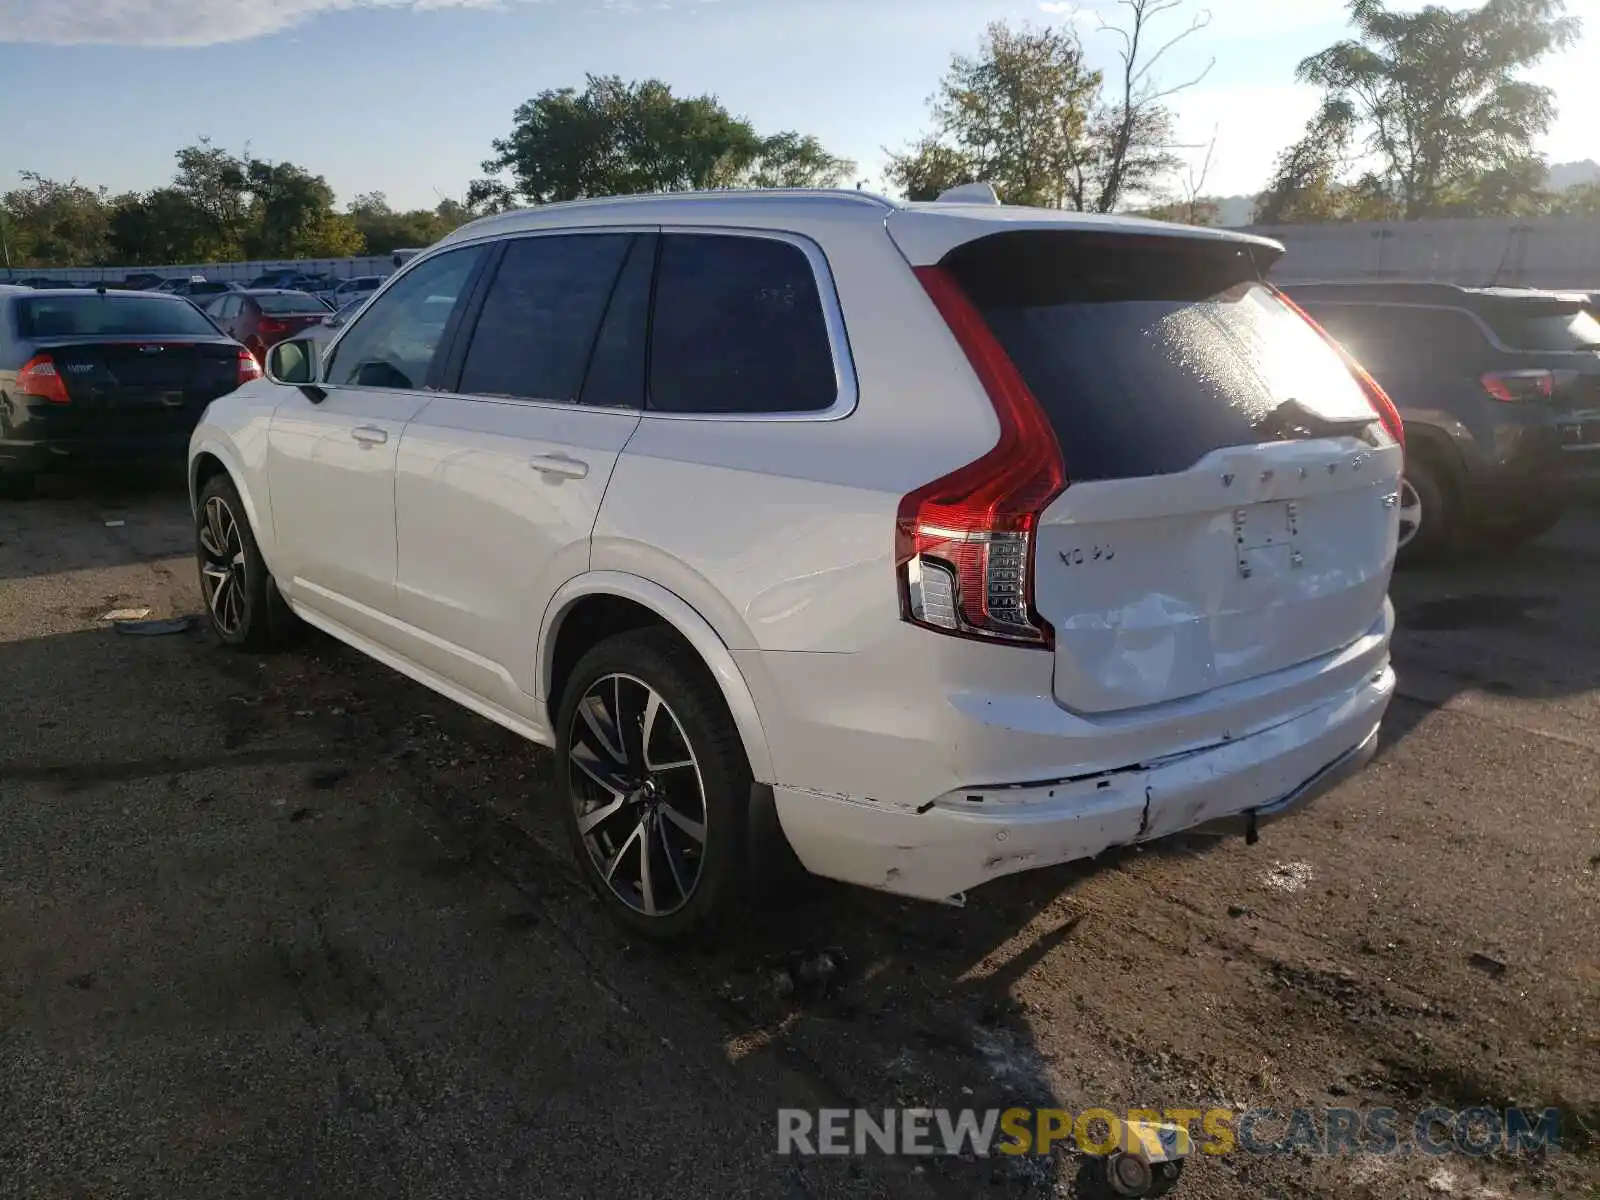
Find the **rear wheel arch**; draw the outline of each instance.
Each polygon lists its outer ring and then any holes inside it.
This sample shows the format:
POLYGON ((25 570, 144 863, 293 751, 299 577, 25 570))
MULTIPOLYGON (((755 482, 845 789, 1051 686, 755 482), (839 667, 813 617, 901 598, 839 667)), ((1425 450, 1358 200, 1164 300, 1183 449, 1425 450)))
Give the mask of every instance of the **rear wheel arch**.
POLYGON ((674 632, 699 658, 720 691, 738 731, 756 783, 774 783, 770 750, 752 691, 726 643, 698 611, 679 596, 646 579, 620 572, 594 572, 571 580, 558 591, 548 607, 538 645, 538 694, 554 732, 566 679, 588 649, 611 636, 631 630, 659 626, 674 632))

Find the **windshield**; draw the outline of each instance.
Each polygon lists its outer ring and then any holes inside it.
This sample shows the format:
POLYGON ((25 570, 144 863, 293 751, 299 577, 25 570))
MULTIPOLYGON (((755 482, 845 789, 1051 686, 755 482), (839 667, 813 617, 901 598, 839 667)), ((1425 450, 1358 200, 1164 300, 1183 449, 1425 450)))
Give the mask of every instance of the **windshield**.
POLYGON ((299 293, 284 293, 255 296, 255 301, 262 311, 269 314, 302 314, 327 312, 327 307, 311 295, 299 293))
POLYGON ((133 294, 87 294, 82 296, 54 296, 46 298, 24 298, 17 301, 18 333, 23 339, 95 336, 157 337, 174 335, 215 337, 219 331, 195 308, 186 303, 133 294))
POLYGON ((1495 309, 1486 314, 1489 323, 1500 340, 1510 347, 1518 350, 1567 352, 1600 349, 1600 324, 1591 313, 1575 305, 1519 305, 1495 309))

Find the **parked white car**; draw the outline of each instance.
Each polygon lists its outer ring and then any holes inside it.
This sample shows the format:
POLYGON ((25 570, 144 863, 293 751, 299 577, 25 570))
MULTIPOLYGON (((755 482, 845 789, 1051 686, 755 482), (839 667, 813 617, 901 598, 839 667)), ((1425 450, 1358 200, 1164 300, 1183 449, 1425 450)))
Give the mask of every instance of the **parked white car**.
POLYGON ((386 276, 359 276, 342 281, 329 294, 321 297, 336 310, 343 308, 346 304, 363 301, 369 298, 383 285, 386 276))
POLYGON ((273 348, 266 377, 214 402, 191 439, 190 468, 203 592, 217 637, 230 645, 262 648, 299 618, 559 755, 559 800, 578 861, 605 905, 648 936, 675 937, 730 912, 789 850, 813 873, 913 897, 948 901, 993 878, 1199 827, 1244 832, 1298 807, 1369 759, 1395 682, 1388 660, 1402 434, 1392 404, 1261 279, 1283 248, 1257 237, 1129 219, 969 203, 898 204, 853 192, 747 192, 556 204, 475 221, 419 256, 318 354, 304 341, 273 348))

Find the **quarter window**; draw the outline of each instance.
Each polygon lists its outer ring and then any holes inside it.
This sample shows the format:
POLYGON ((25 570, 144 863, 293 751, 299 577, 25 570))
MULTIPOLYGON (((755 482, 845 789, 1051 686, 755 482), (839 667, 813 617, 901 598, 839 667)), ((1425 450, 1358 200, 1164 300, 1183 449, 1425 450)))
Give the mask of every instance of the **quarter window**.
POLYGON ((652 411, 706 414, 811 413, 831 407, 838 393, 838 380, 815 275, 807 255, 793 243, 768 237, 674 234, 664 237, 657 277, 652 332, 648 405, 652 411))

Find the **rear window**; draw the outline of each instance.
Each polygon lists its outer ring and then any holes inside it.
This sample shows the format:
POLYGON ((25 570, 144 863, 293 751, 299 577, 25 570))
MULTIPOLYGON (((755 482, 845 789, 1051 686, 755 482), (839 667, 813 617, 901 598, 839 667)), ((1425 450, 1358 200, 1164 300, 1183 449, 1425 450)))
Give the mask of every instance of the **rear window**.
POLYGON ((107 336, 216 336, 218 331, 197 309, 187 303, 136 294, 111 294, 18 299, 16 305, 19 336, 24 339, 107 336))
POLYGON ((1000 234, 961 246, 945 259, 1053 422, 1071 480, 1141 477, 1184 471, 1213 451, 1227 446, 1364 431, 1376 420, 1374 409, 1339 357, 1315 331, 1265 287, 1247 248, 1167 238, 1029 232, 1000 234))
POLYGON ((1530 304, 1492 308, 1483 314, 1499 339, 1509 347, 1516 350, 1568 352, 1600 349, 1600 321, 1577 305, 1552 306, 1530 304))
POLYGON ((270 314, 299 314, 328 311, 326 306, 310 294, 271 294, 252 297, 263 312, 270 314))
POLYGON ((191 295, 215 295, 233 290, 228 284, 219 282, 198 282, 190 284, 186 290, 191 295))

